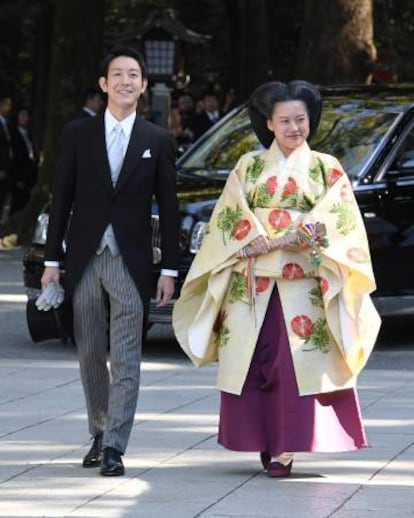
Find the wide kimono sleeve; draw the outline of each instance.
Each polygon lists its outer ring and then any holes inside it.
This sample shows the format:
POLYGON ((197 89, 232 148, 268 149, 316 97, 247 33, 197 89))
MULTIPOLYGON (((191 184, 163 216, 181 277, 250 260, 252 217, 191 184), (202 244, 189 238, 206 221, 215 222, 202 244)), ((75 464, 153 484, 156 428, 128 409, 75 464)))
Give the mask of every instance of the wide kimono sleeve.
MULTIPOLYGON (((321 263, 313 269, 312 277, 319 283, 319 289, 312 288, 310 282, 305 279, 291 282, 292 273, 289 269, 292 265, 292 258, 288 252, 281 253, 280 271, 278 275, 278 283, 286 324, 293 353, 299 385, 302 393, 311 392, 322 379, 321 391, 325 383, 328 388, 327 376, 322 376, 321 364, 326 362, 325 373, 330 370, 329 357, 337 349, 344 362, 340 385, 356 376, 364 366, 375 344, 380 325, 380 319, 369 295, 376 289, 365 227, 349 178, 336 158, 322 153, 315 153, 318 166, 313 169, 314 181, 324 182, 324 188, 311 209, 301 218, 304 223, 323 222, 326 226, 330 246, 321 249, 321 263), (310 349, 331 354, 313 355, 309 354, 310 349), (310 289, 302 289, 309 282, 310 289), (298 291, 295 295, 295 285, 298 291)), ((309 265, 311 249, 302 251, 309 265)), ((264 268, 266 260, 261 263, 264 268)), ((341 365, 338 360, 335 365, 341 365)))
POLYGON ((334 157, 329 157, 326 179, 329 187, 327 193, 310 214, 310 219, 324 221, 327 227, 330 244, 323 252, 323 260, 318 272, 321 278, 334 277, 337 281, 339 287, 326 294, 325 303, 328 324, 337 341, 348 367, 354 375, 358 374, 365 364, 375 344, 380 325, 380 319, 371 299, 370 295, 376 288, 365 226, 348 177, 344 172, 339 162, 334 157))
POLYGON ((257 237, 266 233, 261 223, 248 206, 244 192, 243 181, 244 171, 252 153, 248 153, 242 156, 230 174, 221 195, 216 204, 200 249, 195 257, 182 288, 180 296, 174 307, 173 314, 173 325, 176 336, 182 348, 198 367, 217 360, 217 350, 211 335, 227 289, 233 266, 238 260, 237 255, 241 248, 257 237))

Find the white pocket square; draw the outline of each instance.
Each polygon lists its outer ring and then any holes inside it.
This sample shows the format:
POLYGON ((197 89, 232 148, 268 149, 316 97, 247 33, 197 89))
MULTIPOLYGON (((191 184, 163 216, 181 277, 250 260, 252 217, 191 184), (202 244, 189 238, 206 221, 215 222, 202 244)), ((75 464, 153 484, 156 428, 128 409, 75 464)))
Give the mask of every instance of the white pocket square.
POLYGON ((142 157, 143 158, 151 158, 151 153, 150 149, 147 149, 143 152, 142 157))

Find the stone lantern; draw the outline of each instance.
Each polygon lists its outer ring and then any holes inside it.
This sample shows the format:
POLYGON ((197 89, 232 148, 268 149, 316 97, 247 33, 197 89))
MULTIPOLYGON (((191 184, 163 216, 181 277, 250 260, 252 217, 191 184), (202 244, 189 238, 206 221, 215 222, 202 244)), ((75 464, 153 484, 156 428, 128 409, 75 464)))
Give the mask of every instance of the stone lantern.
POLYGON ((124 43, 138 43, 144 55, 147 66, 152 96, 152 115, 155 123, 165 127, 169 127, 169 117, 171 105, 171 86, 174 84, 182 88, 189 83, 190 77, 185 70, 185 52, 188 44, 202 44, 207 42, 211 39, 210 35, 200 34, 186 27, 177 19, 176 13, 172 8, 161 11, 153 11, 143 25, 139 27, 129 39, 123 38, 124 43))

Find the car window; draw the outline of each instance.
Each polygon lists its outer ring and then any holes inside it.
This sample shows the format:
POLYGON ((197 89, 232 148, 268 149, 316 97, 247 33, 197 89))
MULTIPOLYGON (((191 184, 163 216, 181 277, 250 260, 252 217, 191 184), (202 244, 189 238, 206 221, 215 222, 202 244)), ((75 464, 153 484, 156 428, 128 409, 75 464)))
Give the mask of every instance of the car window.
POLYGON ((381 112, 369 110, 363 110, 359 112, 350 112, 326 109, 317 133, 310 146, 319 151, 334 155, 341 163, 344 169, 352 179, 357 178, 366 165, 372 158, 375 151, 399 114, 394 112, 381 112))
POLYGON ((234 167, 241 155, 247 152, 258 149, 263 149, 252 130, 246 109, 244 108, 233 113, 213 132, 192 149, 180 164, 181 167, 193 169, 207 169, 224 170, 223 174, 228 174, 230 169, 234 167))
MULTIPOLYGON (((310 143, 311 147, 319 151, 331 154, 337 157, 350 177, 355 178, 360 174, 366 164, 372 157, 375 150, 399 114, 398 110, 394 112, 366 110, 351 104, 347 107, 342 107, 325 106, 318 132, 310 143)), ((246 108, 242 108, 229 117, 214 131, 193 148, 180 162, 180 168, 214 170, 215 174, 220 173, 226 176, 243 153, 262 148, 251 128, 246 108)))
POLYGON ((413 126, 406 135, 402 144, 397 154, 396 159, 393 164, 389 173, 394 178, 406 179, 410 179, 414 178, 414 128, 413 126))

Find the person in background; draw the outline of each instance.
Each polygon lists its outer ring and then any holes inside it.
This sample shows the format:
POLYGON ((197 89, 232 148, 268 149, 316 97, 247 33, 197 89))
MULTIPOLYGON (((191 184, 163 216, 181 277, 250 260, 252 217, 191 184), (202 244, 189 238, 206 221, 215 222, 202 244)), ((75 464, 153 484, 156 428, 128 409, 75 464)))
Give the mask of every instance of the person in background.
POLYGON ((120 476, 124 474, 123 456, 127 447, 136 409, 139 387, 142 338, 152 289, 152 241, 151 212, 154 195, 158 203, 162 244, 161 272, 156 289, 157 306, 165 306, 171 299, 174 291, 179 255, 178 239, 179 225, 174 143, 170 132, 147 121, 137 113, 137 103, 147 86, 147 73, 143 57, 132 48, 116 48, 105 57, 99 84, 109 99, 104 114, 72 121, 64 129, 61 148, 53 179, 53 191, 45 255, 45 268, 42 278, 42 289, 60 282, 59 262, 63 256, 62 242, 67 230, 65 261, 65 292, 73 307, 74 335, 79 356, 81 378, 87 406, 89 430, 94 442, 82 462, 84 468, 99 467, 102 476, 120 476), (110 373, 106 366, 109 349, 110 373))
POLYGON ((370 298, 375 286, 365 227, 348 177, 335 157, 311 149, 307 142, 318 126, 322 105, 319 89, 305 80, 288 83, 271 82, 258 87, 249 100, 249 113, 253 128, 265 149, 244 154, 229 176, 222 194, 215 207, 200 249, 194 259, 173 312, 173 323, 178 342, 198 367, 218 360, 217 384, 222 393, 218 442, 233 451, 257 451, 269 477, 288 477, 291 473, 295 452, 324 452, 351 451, 367 446, 356 388, 357 377, 373 349, 381 322, 370 298))
POLYGON ((181 93, 178 97, 175 107, 172 108, 171 113, 171 119, 170 128, 176 140, 178 146, 188 146, 192 143, 194 136, 189 126, 192 119, 195 113, 195 107, 193 97, 188 93, 181 93))
POLYGON ((15 119, 15 126, 13 129, 13 144, 14 154, 10 185, 11 192, 10 215, 23 209, 27 204, 30 198, 31 191, 38 179, 38 155, 34 147, 30 129, 30 112, 29 108, 25 106, 21 106, 17 111, 15 119))
POLYGON ((219 102, 217 94, 214 92, 208 91, 204 93, 202 100, 202 105, 203 107, 200 113, 196 113, 189 122, 188 127, 193 135, 193 141, 195 141, 208 130, 220 119, 219 102))
POLYGON ((10 191, 10 178, 13 159, 13 149, 11 131, 8 119, 11 113, 13 105, 11 96, 5 92, 0 92, 0 222, 4 221, 5 216, 4 213, 5 204, 10 191))
POLYGON ((103 96, 102 91, 97 88, 91 88, 86 91, 84 95, 84 105, 78 115, 78 118, 82 118, 94 116, 101 112, 105 104, 103 96))
POLYGON ((233 109, 237 106, 236 99, 236 94, 234 88, 229 88, 226 92, 222 106, 222 107, 221 111, 223 116, 230 112, 233 109))

